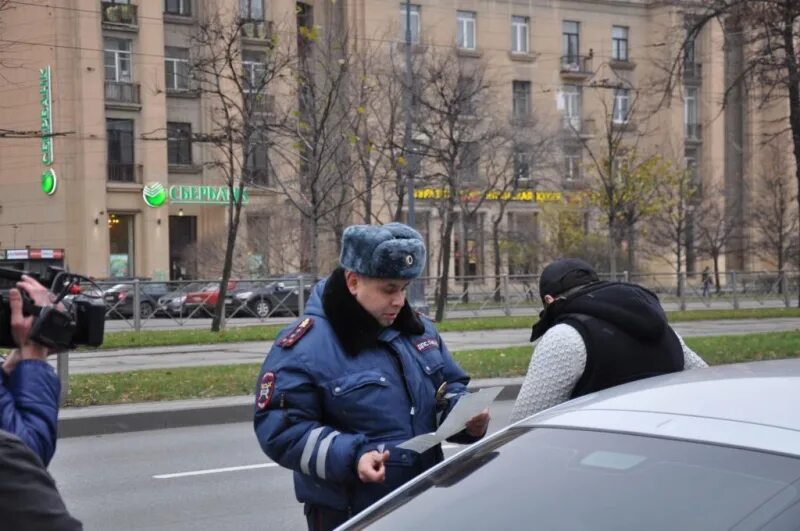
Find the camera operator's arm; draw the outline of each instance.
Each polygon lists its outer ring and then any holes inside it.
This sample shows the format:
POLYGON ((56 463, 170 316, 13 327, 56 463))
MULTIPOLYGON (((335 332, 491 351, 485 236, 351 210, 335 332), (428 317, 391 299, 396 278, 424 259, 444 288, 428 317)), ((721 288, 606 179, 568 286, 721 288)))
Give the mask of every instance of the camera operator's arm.
MULTIPOLYGON (((19 290, 9 290, 9 304, 11 311, 11 329, 14 340, 20 348, 18 354, 13 354, 3 367, 0 389, 0 428, 15 434, 27 444, 41 459, 46 466, 49 462, 55 450, 57 427, 58 402, 60 391, 60 383, 54 370, 46 361, 48 349, 27 339, 34 322, 34 316, 24 316, 22 310, 23 302, 19 290)), ((51 306, 50 292, 40 284, 29 277, 25 277, 16 285, 26 292, 36 306, 51 306)))

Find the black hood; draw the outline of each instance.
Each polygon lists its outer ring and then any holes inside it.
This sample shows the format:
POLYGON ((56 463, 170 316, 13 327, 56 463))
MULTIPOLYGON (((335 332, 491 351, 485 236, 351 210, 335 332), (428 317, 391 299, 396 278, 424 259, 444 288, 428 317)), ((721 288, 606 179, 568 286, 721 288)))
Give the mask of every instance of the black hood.
POLYGON ((667 327, 667 319, 656 295, 643 287, 633 284, 613 282, 595 282, 565 298, 558 299, 540 313, 540 321, 533 326, 531 341, 538 339, 551 327, 559 322, 561 318, 569 314, 582 314, 594 317, 610 323, 637 338, 647 342, 659 340, 667 327))
MULTIPOLYGON (((347 288, 344 269, 340 267, 335 270, 327 280, 322 295, 322 304, 324 312, 344 350, 350 355, 356 355, 362 350, 376 345, 379 337, 384 329, 376 319, 364 309, 347 288)), ((424 333, 425 327, 407 301, 390 327, 408 335, 419 335, 424 333)))

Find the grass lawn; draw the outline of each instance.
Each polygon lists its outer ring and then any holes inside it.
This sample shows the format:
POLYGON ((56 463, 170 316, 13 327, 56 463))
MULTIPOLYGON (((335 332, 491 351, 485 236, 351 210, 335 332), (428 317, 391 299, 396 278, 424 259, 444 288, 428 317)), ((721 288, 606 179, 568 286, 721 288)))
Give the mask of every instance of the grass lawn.
MULTIPOLYGON (((70 395, 67 405, 76 406, 244 395, 253 393, 260 364, 237 365, 150 370, 115 373, 73 375, 70 379, 70 395)), ((750 335, 686 338, 686 343, 712 365, 746 361, 800 357, 800 334, 796 332, 776 332, 750 335)), ((510 348, 476 350, 456 352, 454 356, 468 373, 474 378, 507 377, 525 375, 532 351, 530 346, 510 348)))
MULTIPOLYGON (((232 328, 216 334, 205 329, 145 330, 138 333, 133 331, 111 332, 106 334, 103 348, 110 349, 142 347, 258 341, 268 341, 274 339, 283 326, 267 324, 232 328)), ((670 322, 706 320, 718 320, 787 317, 800 317, 800 308, 766 308, 764 309, 717 310, 700 310, 668 312, 670 322)), ((464 318, 446 320, 437 326, 440 332, 503 329, 529 328, 538 317, 532 316, 490 317, 464 318)))

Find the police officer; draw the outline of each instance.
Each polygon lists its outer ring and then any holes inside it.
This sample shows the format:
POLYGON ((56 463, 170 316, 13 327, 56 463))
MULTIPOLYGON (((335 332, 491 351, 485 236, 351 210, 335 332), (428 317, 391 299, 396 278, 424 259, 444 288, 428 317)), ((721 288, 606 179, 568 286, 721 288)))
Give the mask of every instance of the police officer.
POLYGON ((600 281, 598 275, 587 262, 577 259, 560 259, 548 265, 542 272, 539 289, 544 307, 539 320, 533 327, 531 341, 539 339, 511 415, 513 422, 570 399, 624 383, 652 376, 707 366, 705 362, 689 348, 667 322, 666 316, 655 294, 636 284, 600 281))
MULTIPOLYGON (((254 427, 262 450, 277 463, 293 470, 296 496, 304 505, 309 530, 333 529, 356 513, 443 459, 440 445, 421 454, 394 447, 412 437, 435 430, 463 393, 470 379, 454 360, 431 322, 413 311, 404 297, 410 281, 422 273, 427 255, 420 234, 399 222, 381 226, 357 225, 348 227, 343 234, 339 268, 315 287, 306 308, 306 314, 279 336, 263 365, 257 382, 254 427)), ((489 419, 488 410, 472 418, 452 442, 473 443, 485 434, 489 419)))

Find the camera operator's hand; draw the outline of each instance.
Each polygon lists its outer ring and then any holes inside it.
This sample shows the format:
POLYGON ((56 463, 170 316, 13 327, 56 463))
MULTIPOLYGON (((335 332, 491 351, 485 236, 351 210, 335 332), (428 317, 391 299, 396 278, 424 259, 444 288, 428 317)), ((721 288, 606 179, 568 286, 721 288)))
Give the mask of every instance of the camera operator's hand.
POLYGON ((24 290, 35 305, 43 307, 52 305, 52 299, 49 291, 33 278, 23 275, 22 279, 17 284, 17 289, 9 290, 9 304, 11 312, 11 331, 13 339, 19 347, 21 359, 35 359, 46 360, 48 353, 48 348, 27 339, 33 326, 34 316, 24 316, 22 311, 23 303, 21 294, 19 290, 24 290))

